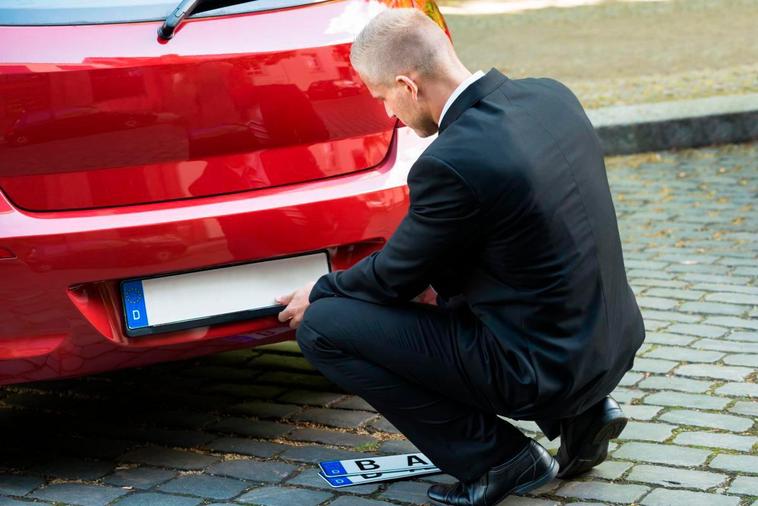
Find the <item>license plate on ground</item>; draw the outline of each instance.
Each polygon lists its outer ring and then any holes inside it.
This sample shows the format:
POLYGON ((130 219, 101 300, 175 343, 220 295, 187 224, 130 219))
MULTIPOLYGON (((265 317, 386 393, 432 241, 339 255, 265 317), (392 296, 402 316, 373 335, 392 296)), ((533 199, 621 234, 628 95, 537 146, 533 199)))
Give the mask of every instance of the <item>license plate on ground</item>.
POLYGON ((310 254, 171 275, 125 280, 120 283, 127 336, 141 336, 277 314, 283 307, 274 300, 276 296, 287 294, 330 271, 327 251, 310 254))

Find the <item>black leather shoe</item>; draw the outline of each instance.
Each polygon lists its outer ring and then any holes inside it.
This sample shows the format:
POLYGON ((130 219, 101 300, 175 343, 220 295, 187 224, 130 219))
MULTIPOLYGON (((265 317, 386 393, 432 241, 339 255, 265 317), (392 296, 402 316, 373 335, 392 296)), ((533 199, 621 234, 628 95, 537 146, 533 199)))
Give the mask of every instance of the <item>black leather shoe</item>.
POLYGON ((617 402, 609 396, 583 413, 574 417, 561 421, 560 426, 561 443, 557 456, 560 467, 557 477, 562 479, 574 477, 587 471, 606 460, 609 440, 618 437, 625 427, 628 421, 617 402))
POLYGON ((459 482, 454 485, 435 485, 429 488, 427 493, 430 498, 441 503, 457 506, 494 506, 511 494, 521 494, 539 487, 549 482, 556 476, 558 469, 558 463, 544 448, 533 440, 529 440, 524 449, 504 463, 492 468, 477 480, 470 483, 459 482))

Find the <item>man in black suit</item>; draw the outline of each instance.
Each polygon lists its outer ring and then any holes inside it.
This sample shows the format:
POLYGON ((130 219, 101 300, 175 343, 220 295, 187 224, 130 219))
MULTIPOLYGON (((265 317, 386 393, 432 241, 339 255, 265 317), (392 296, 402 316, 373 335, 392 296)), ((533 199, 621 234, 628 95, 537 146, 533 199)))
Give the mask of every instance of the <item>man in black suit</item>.
POLYGON ((386 110, 422 136, 440 133, 409 170, 410 210, 384 247, 346 270, 333 272, 278 300, 287 306, 278 318, 294 327, 303 353, 329 380, 367 400, 440 468, 460 480, 456 485, 433 485, 429 497, 451 505, 492 506, 510 494, 533 490, 557 476, 566 478, 585 472, 605 459, 609 440, 622 431, 627 421, 617 404, 608 396, 628 369, 645 335, 641 316, 625 274, 618 229, 598 139, 577 98, 561 83, 545 78, 512 80, 495 69, 473 74, 461 64, 443 30, 415 9, 391 9, 376 16, 355 39, 350 60, 373 95, 384 102, 386 110), (542 447, 499 416, 536 421, 549 439, 562 436, 556 462, 542 447), (410 300, 431 285, 437 292, 437 306, 410 300))

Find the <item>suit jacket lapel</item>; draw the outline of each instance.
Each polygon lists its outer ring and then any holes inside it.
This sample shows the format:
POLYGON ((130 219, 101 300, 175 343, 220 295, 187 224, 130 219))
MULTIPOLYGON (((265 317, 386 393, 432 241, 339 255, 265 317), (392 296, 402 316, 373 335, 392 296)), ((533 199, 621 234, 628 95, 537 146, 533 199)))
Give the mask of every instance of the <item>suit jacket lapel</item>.
POLYGON ((455 99, 446 112, 438 129, 440 133, 451 123, 456 119, 468 108, 474 105, 482 98, 494 90, 509 78, 493 67, 483 76, 470 85, 455 99))

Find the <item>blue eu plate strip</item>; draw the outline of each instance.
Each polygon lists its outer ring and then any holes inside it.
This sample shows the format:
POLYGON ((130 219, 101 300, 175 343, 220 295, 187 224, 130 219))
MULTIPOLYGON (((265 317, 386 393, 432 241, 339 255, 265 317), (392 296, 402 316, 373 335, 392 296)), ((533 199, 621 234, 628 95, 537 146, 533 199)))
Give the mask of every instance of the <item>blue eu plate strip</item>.
POLYGON ((122 284, 122 295, 124 302, 128 329, 134 329, 141 328, 149 326, 148 317, 146 310, 143 288, 141 279, 140 280, 128 281, 122 284))
POLYGON ((353 483, 349 478, 344 476, 334 477, 326 476, 320 473, 323 478, 331 485, 334 487, 340 487, 352 485, 353 483))
POLYGON ((345 469, 339 461, 327 461, 323 462, 318 463, 326 476, 335 476, 346 475, 347 473, 345 469))

